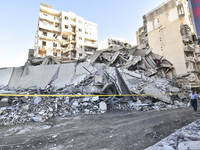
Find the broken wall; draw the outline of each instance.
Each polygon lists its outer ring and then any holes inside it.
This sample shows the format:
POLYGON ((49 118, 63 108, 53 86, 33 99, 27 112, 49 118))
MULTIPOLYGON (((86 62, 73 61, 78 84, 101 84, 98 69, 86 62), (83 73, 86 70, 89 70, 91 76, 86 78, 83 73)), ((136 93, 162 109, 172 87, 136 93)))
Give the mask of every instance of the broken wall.
POLYGON ((11 68, 4 68, 0 69, 0 85, 4 85, 4 86, 8 85, 9 82, 13 71, 13 67, 11 68))
POLYGON ((77 65, 77 63, 70 63, 58 65, 46 65, 32 66, 28 66, 28 73, 24 71, 23 67, 19 67, 14 69, 12 76, 9 83, 9 87, 19 88, 26 88, 32 86, 37 86, 43 88, 45 88, 52 79, 52 78, 58 70, 58 75, 56 79, 52 82, 52 85, 58 87, 63 87, 66 85, 74 84, 84 79, 86 74, 90 74, 83 67, 83 66, 89 70, 91 71, 92 69, 93 68, 89 67, 89 62, 84 62, 86 63, 81 63, 77 65))

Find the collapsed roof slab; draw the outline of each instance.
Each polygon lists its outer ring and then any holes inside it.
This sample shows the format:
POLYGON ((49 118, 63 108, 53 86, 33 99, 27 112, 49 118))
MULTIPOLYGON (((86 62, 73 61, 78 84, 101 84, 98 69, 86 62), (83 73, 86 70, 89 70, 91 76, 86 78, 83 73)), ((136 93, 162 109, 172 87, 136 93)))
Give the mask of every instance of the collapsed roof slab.
POLYGON ((2 85, 7 86, 9 82, 13 71, 13 67, 9 67, 11 68, 4 68, 0 69, 0 85, 2 85))
POLYGON ((143 50, 137 49, 134 54, 136 56, 140 56, 144 57, 150 54, 151 51, 152 53, 152 49, 143 50))
POLYGON ((33 66, 29 66, 29 73, 27 74, 24 72, 23 74, 23 67, 19 67, 14 69, 12 76, 9 83, 9 87, 19 88, 27 88, 31 86, 36 86, 41 88, 45 88, 51 80, 52 78, 58 70, 59 66, 60 67, 57 78, 53 81, 51 85, 58 87, 56 88, 61 88, 65 86, 66 85, 76 84, 76 82, 78 82, 82 80, 89 74, 88 71, 86 71, 88 70, 92 72, 93 71, 93 67, 91 66, 89 62, 79 63, 77 66, 77 63, 73 62, 71 63, 52 65, 45 65, 33 66), (87 68, 87 70, 84 69, 83 67, 87 68))
POLYGON ((27 74, 23 73, 22 75, 23 67, 19 67, 14 69, 11 79, 9 83, 9 87, 19 88, 17 87, 26 88, 32 86, 37 86, 41 88, 45 88, 50 81, 52 77, 53 77, 59 66, 60 66, 59 74, 57 79, 51 84, 54 85, 57 83, 60 83, 59 86, 63 86, 70 83, 74 75, 75 65, 75 63, 67 63, 69 64, 55 65, 45 65, 33 66, 29 66, 29 73, 27 74), (62 81, 62 85, 61 83, 62 81))

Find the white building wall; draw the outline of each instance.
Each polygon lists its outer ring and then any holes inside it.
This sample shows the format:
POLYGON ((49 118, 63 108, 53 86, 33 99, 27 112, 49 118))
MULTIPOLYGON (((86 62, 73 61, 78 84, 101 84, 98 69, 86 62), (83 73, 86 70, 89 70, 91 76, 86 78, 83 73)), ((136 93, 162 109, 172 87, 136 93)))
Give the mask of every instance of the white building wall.
POLYGON ((113 47, 111 48, 120 47, 126 47, 126 44, 130 45, 127 47, 131 47, 131 44, 130 44, 125 40, 121 38, 110 37, 103 40, 103 41, 98 44, 98 50, 107 49, 113 47))
POLYGON ((97 24, 89 21, 87 21, 82 17, 76 15, 75 13, 62 11, 60 12, 52 9, 51 6, 46 6, 48 5, 41 4, 40 9, 38 27, 38 29, 36 33, 35 54, 37 56, 43 57, 47 55, 53 55, 55 51, 57 54, 58 52, 62 51, 68 55, 67 53, 75 48, 92 49, 97 49, 97 43, 98 37, 97 24), (46 41, 46 46, 42 45, 42 41, 46 41), (56 43, 57 46, 53 46, 53 43, 56 43), (44 48, 46 49, 46 53, 44 52, 44 48), (42 33, 46 31, 46 34, 42 33), (41 50, 42 46, 43 47, 42 52, 41 50))

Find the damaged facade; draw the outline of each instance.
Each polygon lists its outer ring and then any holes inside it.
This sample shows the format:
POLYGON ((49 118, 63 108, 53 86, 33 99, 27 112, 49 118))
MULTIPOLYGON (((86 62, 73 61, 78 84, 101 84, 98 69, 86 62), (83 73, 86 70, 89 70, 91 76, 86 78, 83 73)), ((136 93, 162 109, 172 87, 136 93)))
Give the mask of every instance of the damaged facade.
POLYGON ((128 48, 132 47, 130 46, 132 45, 125 40, 120 38, 110 37, 103 40, 103 41, 98 44, 98 50, 107 49, 111 48, 112 49, 125 47, 128 48))
POLYGON ((195 87, 199 87, 199 74, 200 70, 199 65, 199 57, 200 49, 198 45, 197 46, 197 41, 196 37, 193 32, 192 22, 191 19, 187 2, 186 0, 168 0, 153 10, 143 16, 143 26, 137 32, 137 41, 139 48, 151 47, 156 54, 163 56, 173 64, 176 70, 177 75, 187 75, 184 80, 179 79, 179 83, 185 84, 189 82, 191 85, 195 85, 195 87))
POLYGON ((97 42, 98 38, 97 31, 97 24, 92 22, 88 21, 72 12, 58 11, 53 9, 49 5, 41 4, 40 8, 38 26, 36 33, 35 44, 35 57, 55 56, 59 58, 70 60, 68 59, 75 59, 84 58, 88 55, 91 55, 97 48, 97 42))

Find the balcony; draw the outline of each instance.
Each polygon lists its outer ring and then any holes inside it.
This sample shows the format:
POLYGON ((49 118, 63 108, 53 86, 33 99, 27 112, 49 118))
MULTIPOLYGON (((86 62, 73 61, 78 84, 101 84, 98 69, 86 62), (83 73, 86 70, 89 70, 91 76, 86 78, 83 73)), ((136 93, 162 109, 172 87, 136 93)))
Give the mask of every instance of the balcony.
POLYGON ((184 51, 187 52, 194 52, 195 50, 195 48, 191 45, 188 45, 184 46, 184 51))
POLYGON ((177 6, 177 10, 178 12, 179 18, 183 18, 185 15, 185 13, 184 8, 182 3, 181 3, 177 6))
POLYGON ((187 72, 190 73, 198 72, 197 67, 196 69, 195 63, 191 62, 186 62, 187 72))
POLYGON ((93 44, 89 42, 84 42, 84 46, 88 47, 97 48, 98 48, 98 45, 95 43, 93 44))
POLYGON ((192 37, 192 33, 190 27, 186 24, 181 24, 180 29, 181 27, 180 31, 182 36, 182 41, 185 42, 189 42, 193 41, 192 37))
POLYGON ((197 57, 197 62, 200 63, 200 54, 198 54, 197 57))
POLYGON ((46 20, 53 23, 54 22, 59 23, 60 22, 59 18, 51 15, 40 12, 39 14, 39 18, 42 20, 46 20))
POLYGON ((57 16, 60 16, 60 12, 51 8, 51 7, 40 6, 40 11, 50 14, 57 16))
POLYGON ((62 38, 60 37, 62 36, 48 32, 47 35, 43 35, 45 34, 41 31, 39 31, 38 34, 40 39, 43 40, 56 41, 62 38))
POLYGON ((85 34, 84 36, 85 38, 86 39, 94 41, 97 41, 98 39, 98 37, 94 35, 85 34))
POLYGON ((70 42, 70 40, 66 39, 68 40, 61 40, 60 42, 61 46, 65 46, 63 47, 69 46, 70 42))
POLYGON ((40 21, 39 24, 39 28, 45 29, 51 31, 60 32, 61 31, 60 27, 56 27, 52 24, 45 22, 40 21))
POLYGON ((59 46, 55 47, 53 47, 53 52, 56 52, 61 51, 62 48, 59 46))

